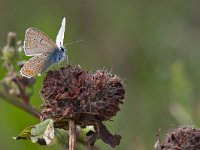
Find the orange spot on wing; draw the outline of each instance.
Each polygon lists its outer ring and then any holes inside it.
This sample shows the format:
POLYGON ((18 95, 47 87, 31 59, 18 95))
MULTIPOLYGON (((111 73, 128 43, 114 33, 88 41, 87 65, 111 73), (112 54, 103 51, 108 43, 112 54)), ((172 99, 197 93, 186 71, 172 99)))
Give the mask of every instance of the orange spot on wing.
POLYGON ((26 74, 31 76, 34 75, 34 70, 26 68, 25 67, 23 72, 26 74))

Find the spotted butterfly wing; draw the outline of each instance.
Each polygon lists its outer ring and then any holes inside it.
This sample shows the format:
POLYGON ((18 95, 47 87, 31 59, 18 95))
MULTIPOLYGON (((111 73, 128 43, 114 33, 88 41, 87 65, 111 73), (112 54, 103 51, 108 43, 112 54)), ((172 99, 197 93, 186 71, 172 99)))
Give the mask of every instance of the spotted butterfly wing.
POLYGON ((25 35, 24 48, 25 54, 28 56, 32 56, 39 55, 47 53, 51 53, 52 52, 56 49, 58 49, 57 45, 52 41, 49 37, 39 30, 35 28, 28 28, 25 35))
POLYGON ((26 78, 30 78, 36 75, 39 75, 43 73, 52 63, 51 60, 52 62, 52 53, 51 55, 44 54, 37 56, 33 57, 27 61, 21 69, 20 72, 22 75, 23 76, 28 77, 26 78))

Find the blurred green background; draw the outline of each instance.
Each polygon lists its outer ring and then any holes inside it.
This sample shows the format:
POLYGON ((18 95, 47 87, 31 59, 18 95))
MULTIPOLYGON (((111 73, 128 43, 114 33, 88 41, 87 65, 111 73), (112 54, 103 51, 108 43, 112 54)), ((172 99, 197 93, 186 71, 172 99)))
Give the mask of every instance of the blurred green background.
MULTIPOLYGON (((129 0, 125 1, 115 0, 104 0, 98 1, 84 0, 65 0, 53 1, 45 0, 41 1, 31 0, 0 0, 0 48, 6 44, 6 39, 8 31, 13 31, 17 33, 18 40, 23 40, 26 29, 30 27, 36 27, 48 35, 53 39, 55 39, 61 24, 61 20, 65 15, 67 22, 65 37, 65 43, 82 39, 85 41, 68 47, 69 62, 73 65, 79 64, 85 69, 94 71, 103 68, 112 69, 112 71, 125 79, 126 97, 120 111, 115 118, 113 122, 107 122, 108 127, 112 133, 117 133, 123 136, 120 145, 114 149, 119 150, 146 150, 153 149, 158 129, 161 128, 161 137, 164 138, 165 133, 170 129, 181 125, 192 124, 198 126, 200 125, 200 104, 199 100, 200 96, 200 58, 200 1, 174 0, 163 1, 159 0, 129 0)), ((2 100, 0 100, 0 149, 41 150, 49 150, 62 149, 58 146, 44 147, 24 141, 16 141, 11 138, 17 135, 21 130, 30 125, 37 124, 38 120, 2 100)), ((37 77, 37 83, 35 86, 35 92, 31 102, 35 107, 39 107, 42 101, 38 95, 44 75, 37 77)), ((111 150, 111 147, 99 141, 98 144, 102 149, 111 150)), ((0 69, 0 77, 2 78, 4 74, 5 69, 0 69)))

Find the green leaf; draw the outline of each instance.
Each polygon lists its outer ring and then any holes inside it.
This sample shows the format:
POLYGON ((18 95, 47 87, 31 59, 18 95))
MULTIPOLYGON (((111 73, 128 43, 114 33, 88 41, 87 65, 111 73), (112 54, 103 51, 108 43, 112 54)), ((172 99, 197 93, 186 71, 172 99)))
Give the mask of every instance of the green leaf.
POLYGON ((32 126, 25 128, 17 137, 13 137, 13 139, 18 140, 22 139, 27 140, 25 139, 30 139, 32 126))
POLYGON ((41 145, 48 145, 53 141, 54 135, 54 123, 52 119, 47 119, 49 120, 46 120, 34 126, 33 127, 31 130, 31 135, 30 137, 32 142, 34 143, 38 142, 41 145))
POLYGON ((63 129, 55 128, 55 137, 57 144, 59 144, 65 147, 66 147, 66 145, 70 144, 68 142, 69 136, 67 131, 63 129))
POLYGON ((52 119, 47 119, 49 120, 46 120, 36 125, 25 128, 17 137, 12 137, 16 140, 24 139, 27 140, 27 139, 32 141, 33 143, 37 143, 36 142, 40 144, 41 145, 48 145, 53 141, 54 137, 54 131, 55 133, 54 127, 54 123, 52 119))

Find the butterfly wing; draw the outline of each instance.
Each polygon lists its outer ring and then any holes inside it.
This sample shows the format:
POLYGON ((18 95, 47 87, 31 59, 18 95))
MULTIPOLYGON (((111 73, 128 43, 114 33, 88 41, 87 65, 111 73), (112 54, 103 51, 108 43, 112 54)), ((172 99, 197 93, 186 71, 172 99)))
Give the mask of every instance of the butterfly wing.
POLYGON ((66 21, 65 16, 62 21, 62 24, 57 36, 56 40, 56 44, 58 47, 62 47, 63 45, 64 35, 65 31, 65 27, 66 21))
POLYGON ((35 28, 28 28, 25 35, 24 48, 25 54, 28 56, 34 56, 52 52, 56 49, 58 49, 57 45, 52 41, 49 37, 39 30, 35 28))
POLYGON ((20 72, 22 75, 23 76, 28 77, 26 78, 30 78, 36 75, 39 75, 45 71, 52 63, 52 54, 50 55, 45 54, 37 56, 36 56, 28 60, 21 69, 20 72))

